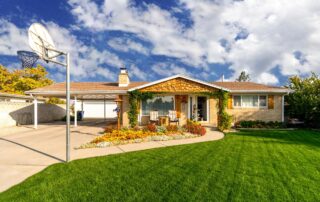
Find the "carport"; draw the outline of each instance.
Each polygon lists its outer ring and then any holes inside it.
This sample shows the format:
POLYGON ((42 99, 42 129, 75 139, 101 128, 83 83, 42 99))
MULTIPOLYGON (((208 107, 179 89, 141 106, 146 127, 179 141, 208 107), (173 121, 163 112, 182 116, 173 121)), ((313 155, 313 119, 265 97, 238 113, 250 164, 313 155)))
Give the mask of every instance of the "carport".
MULTIPOLYGON (((116 112, 113 111, 116 107, 115 99, 118 97, 122 100, 121 104, 120 115, 120 119, 123 125, 128 125, 128 115, 129 105, 128 94, 128 90, 147 83, 149 82, 130 82, 129 76, 127 71, 125 67, 121 67, 117 82, 70 82, 70 97, 74 103, 79 103, 73 106, 75 107, 74 111, 84 110, 84 116, 90 118, 90 116, 97 115, 96 118, 100 118, 105 120, 113 116, 116 116, 116 112), (102 108, 97 107, 96 105, 102 106, 102 108), (86 110, 90 110, 90 112, 86 112, 86 110)), ((43 98, 58 97, 56 98, 66 99, 66 85, 65 81, 60 83, 55 83, 51 85, 36 89, 25 92, 33 97, 34 101, 34 128, 37 128, 38 124, 38 100, 40 97, 43 98)), ((75 117, 74 126, 77 126, 77 118, 75 117)), ((75 116, 78 114, 75 112, 75 116)))
MULTIPOLYGON (((127 90, 101 90, 96 88, 102 87, 106 88, 107 87, 114 86, 114 83, 83 82, 79 83, 75 82, 76 83, 71 83, 71 89, 70 96, 72 105, 74 108, 74 127, 77 127, 78 123, 77 118, 77 111, 84 111, 84 119, 93 119, 110 120, 110 118, 116 118, 117 114, 114 110, 117 106, 114 100, 119 96, 126 94, 127 90)), ((34 128, 37 129, 39 121, 38 118, 38 98, 47 98, 54 97, 62 99, 65 99, 66 96, 65 91, 65 83, 58 83, 53 85, 25 92, 33 97, 34 113, 34 128)))

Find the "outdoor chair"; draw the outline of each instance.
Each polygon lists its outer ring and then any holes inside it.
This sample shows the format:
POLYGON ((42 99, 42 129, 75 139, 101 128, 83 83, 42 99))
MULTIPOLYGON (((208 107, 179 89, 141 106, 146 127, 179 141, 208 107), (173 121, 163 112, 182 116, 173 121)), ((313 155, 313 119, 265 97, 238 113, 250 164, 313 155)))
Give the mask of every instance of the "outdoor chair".
POLYGON ((177 116, 177 112, 173 110, 169 110, 169 122, 171 123, 172 122, 177 124, 178 126, 179 124, 179 118, 177 116))
POLYGON ((150 122, 155 122, 157 125, 159 121, 159 116, 158 111, 150 111, 150 122))

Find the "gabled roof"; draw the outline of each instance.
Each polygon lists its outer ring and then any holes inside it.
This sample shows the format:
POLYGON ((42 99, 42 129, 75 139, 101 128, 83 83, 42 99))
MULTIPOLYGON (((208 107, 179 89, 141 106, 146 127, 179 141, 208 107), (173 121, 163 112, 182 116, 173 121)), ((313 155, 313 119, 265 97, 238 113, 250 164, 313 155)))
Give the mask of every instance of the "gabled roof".
POLYGON ((128 91, 138 90, 146 87, 154 85, 160 83, 177 78, 182 78, 188 80, 205 85, 211 87, 218 89, 224 90, 227 91, 231 91, 227 88, 225 88, 212 83, 207 82, 192 78, 184 75, 178 74, 179 75, 170 76, 172 77, 167 77, 163 79, 158 80, 148 83, 147 83, 143 85, 134 87, 135 88, 130 88, 128 91))

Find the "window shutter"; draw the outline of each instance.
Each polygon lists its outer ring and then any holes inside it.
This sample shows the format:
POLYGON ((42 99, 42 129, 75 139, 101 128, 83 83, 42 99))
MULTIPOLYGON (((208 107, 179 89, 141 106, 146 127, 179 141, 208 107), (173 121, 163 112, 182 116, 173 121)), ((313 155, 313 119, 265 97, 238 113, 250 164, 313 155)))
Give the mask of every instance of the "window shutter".
POLYGON ((228 109, 232 109, 233 107, 232 106, 233 104, 232 99, 232 95, 229 95, 228 99, 228 103, 227 107, 228 109))
POLYGON ((175 95, 175 109, 177 113, 177 118, 180 118, 181 114, 181 96, 177 95, 175 95))
POLYGON ((268 95, 268 109, 274 109, 274 95, 268 95))

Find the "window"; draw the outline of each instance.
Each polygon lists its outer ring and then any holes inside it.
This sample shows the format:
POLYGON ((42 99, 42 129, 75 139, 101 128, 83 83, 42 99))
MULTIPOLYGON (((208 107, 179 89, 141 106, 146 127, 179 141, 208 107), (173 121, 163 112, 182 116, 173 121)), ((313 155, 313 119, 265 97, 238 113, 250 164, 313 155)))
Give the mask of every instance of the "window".
POLYGON ((234 96, 233 97, 233 106, 236 107, 248 108, 253 107, 260 107, 262 108, 267 107, 267 96, 265 95, 236 95, 234 96))
POLYGON ((267 107, 267 96, 263 95, 264 96, 259 96, 259 106, 262 107, 267 107))
POLYGON ((159 115, 168 115, 169 110, 174 110, 174 97, 172 96, 159 96, 152 99, 142 101, 142 115, 150 115, 150 111, 158 111, 159 115))
POLYGON ((241 107, 241 96, 234 96, 233 98, 233 102, 235 107, 241 107))

